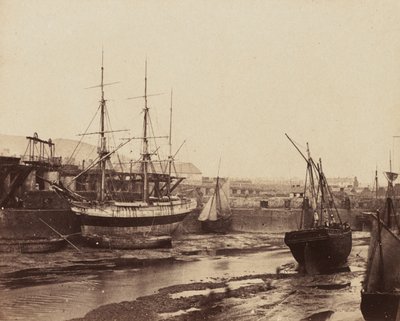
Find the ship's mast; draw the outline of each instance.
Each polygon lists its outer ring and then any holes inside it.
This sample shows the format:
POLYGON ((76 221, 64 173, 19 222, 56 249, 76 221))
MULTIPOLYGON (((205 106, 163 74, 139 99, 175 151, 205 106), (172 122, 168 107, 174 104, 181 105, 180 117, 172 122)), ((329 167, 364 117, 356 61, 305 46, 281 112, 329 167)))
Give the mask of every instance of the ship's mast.
POLYGON ((147 60, 146 58, 145 67, 145 82, 144 97, 145 103, 144 110, 143 133, 143 154, 142 152, 143 160, 142 166, 143 176, 143 201, 146 202, 148 201, 149 193, 148 170, 148 164, 150 160, 150 156, 148 150, 148 139, 147 135, 148 115, 149 109, 147 103, 147 60))
MULTIPOLYGON (((318 201, 316 200, 315 199, 316 195, 315 190, 315 186, 313 172, 312 164, 312 160, 311 156, 308 142, 306 143, 307 149, 307 158, 308 156, 307 165, 307 169, 309 173, 310 183, 310 187, 313 205, 318 201)), ((313 208, 315 211, 314 205, 313 208)))
POLYGON ((319 180, 321 195, 321 199, 320 210, 321 208, 320 221, 322 225, 323 220, 328 218, 322 216, 324 212, 325 206, 325 189, 326 187, 323 172, 322 165, 322 161, 320 157, 318 167, 319 171, 318 176, 319 176, 319 180))
POLYGON ((378 173, 377 168, 376 166, 375 177, 375 194, 377 200, 378 198, 378 173))
POLYGON ((171 183, 171 170, 173 158, 172 153, 172 110, 173 96, 173 92, 171 88, 170 108, 170 117, 169 136, 169 148, 168 165, 167 192, 167 196, 170 197, 171 183))
POLYGON ((104 97, 104 53, 102 50, 102 55, 101 78, 101 98, 100 105, 101 109, 100 120, 100 147, 98 152, 100 160, 101 182, 99 194, 98 199, 100 202, 104 202, 105 186, 105 168, 107 159, 104 157, 107 153, 106 141, 105 132, 105 115, 106 101, 104 97))

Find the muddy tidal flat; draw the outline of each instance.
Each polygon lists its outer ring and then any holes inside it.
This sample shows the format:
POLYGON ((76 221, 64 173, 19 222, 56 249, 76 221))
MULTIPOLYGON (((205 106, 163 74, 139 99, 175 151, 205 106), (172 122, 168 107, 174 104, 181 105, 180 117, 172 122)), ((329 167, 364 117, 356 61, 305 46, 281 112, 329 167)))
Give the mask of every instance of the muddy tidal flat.
POLYGON ((259 234, 239 233, 223 235, 183 235, 174 240, 173 249, 124 251, 92 249, 81 245, 81 253, 69 247, 62 251, 49 254, 1 254, 0 273, 0 320, 85 320, 89 321, 112 320, 286 320, 331 320, 363 320, 359 307, 361 284, 365 268, 369 233, 353 232, 353 248, 348 261, 350 270, 328 275, 310 276, 299 274, 290 252, 283 242, 283 234, 259 234))

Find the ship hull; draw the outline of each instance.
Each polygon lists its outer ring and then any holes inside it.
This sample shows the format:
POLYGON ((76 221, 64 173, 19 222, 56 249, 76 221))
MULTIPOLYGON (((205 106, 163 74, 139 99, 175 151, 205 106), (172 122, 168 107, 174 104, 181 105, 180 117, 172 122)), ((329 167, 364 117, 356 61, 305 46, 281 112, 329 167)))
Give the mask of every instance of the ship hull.
POLYGON ((351 251, 352 241, 351 231, 350 228, 344 230, 340 228, 319 227, 319 228, 287 232, 285 235, 285 243, 290 249, 293 256, 299 264, 307 273, 312 274, 328 273, 340 267, 346 263, 347 258, 351 251))
POLYGON ((383 221, 378 219, 377 215, 371 214, 372 219, 373 217, 370 244, 368 254, 367 270, 363 284, 363 289, 361 293, 361 303, 360 308, 365 320, 370 321, 387 320, 400 321, 400 294, 399 290, 400 261, 399 250, 400 240, 397 226, 390 227, 383 221))
POLYGON ((400 294, 388 293, 364 293, 364 291, 361 295, 361 303, 360 307, 364 318, 367 321, 379 321, 383 320, 392 321, 400 321, 400 294))
POLYGON ((72 210, 81 217, 81 230, 83 238, 91 245, 99 247, 125 249, 151 248, 166 247, 171 246, 171 234, 176 230, 183 220, 196 206, 195 202, 188 202, 175 202, 160 204, 149 206, 110 206, 102 208, 72 207, 72 210))
POLYGON ((51 239, 59 236, 54 230, 63 235, 68 235, 80 233, 80 219, 69 209, 30 209, 20 208, 16 209, 12 208, 7 208, 0 210, 0 240, 13 239, 17 240, 38 239, 36 238, 51 239))
POLYGON ((231 217, 227 217, 229 218, 221 218, 215 221, 201 221, 201 228, 203 232, 208 233, 212 233, 223 234, 228 233, 231 229, 232 221, 231 217))

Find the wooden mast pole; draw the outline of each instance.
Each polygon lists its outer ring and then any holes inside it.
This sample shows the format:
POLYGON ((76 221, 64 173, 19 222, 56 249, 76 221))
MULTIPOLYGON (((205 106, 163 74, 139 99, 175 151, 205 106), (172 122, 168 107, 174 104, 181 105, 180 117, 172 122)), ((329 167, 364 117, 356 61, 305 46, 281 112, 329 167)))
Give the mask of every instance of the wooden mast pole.
POLYGON ((315 222, 314 223, 315 218, 314 217, 314 212, 318 209, 316 208, 317 204, 317 196, 315 190, 315 184, 313 172, 313 169, 311 161, 311 155, 309 146, 308 142, 306 143, 307 149, 307 158, 308 156, 307 163, 307 171, 309 175, 310 182, 310 186, 312 201, 312 206, 311 204, 312 211, 313 227, 315 222))
POLYGON ((147 102, 147 60, 146 58, 145 65, 145 84, 144 95, 145 103, 144 110, 143 133, 143 163, 142 167, 143 171, 143 201, 148 203, 149 193, 148 170, 148 163, 149 159, 148 144, 147 130, 148 116, 148 110, 149 110, 147 102))
POLYGON ((378 173, 377 168, 376 166, 375 177, 375 196, 377 200, 378 198, 378 173))
POLYGON ((99 156, 101 160, 100 163, 101 177, 101 181, 99 197, 99 201, 102 202, 104 201, 105 179, 105 170, 106 160, 103 156, 107 154, 106 148, 105 125, 105 112, 106 102, 104 96, 104 52, 102 49, 102 55, 101 78, 101 99, 100 103, 101 105, 100 128, 100 145, 99 156))
POLYGON ((169 134, 169 147, 168 166, 168 176, 167 181, 168 179, 167 186, 167 196, 170 197, 171 187, 171 170, 173 157, 172 154, 172 115, 173 95, 173 91, 171 88, 170 107, 170 115, 169 134))

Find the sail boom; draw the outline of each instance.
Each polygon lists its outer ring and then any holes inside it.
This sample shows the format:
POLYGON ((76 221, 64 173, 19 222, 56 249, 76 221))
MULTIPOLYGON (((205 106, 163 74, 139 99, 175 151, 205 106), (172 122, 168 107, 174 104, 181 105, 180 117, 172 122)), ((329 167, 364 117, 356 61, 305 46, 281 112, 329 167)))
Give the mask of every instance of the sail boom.
POLYGON ((106 133, 121 132, 125 132, 130 130, 124 129, 121 130, 117 130, 107 131, 99 132, 101 131, 96 132, 86 133, 81 134, 77 134, 77 136, 82 136, 93 135, 97 134, 97 135, 102 133, 106 133))

